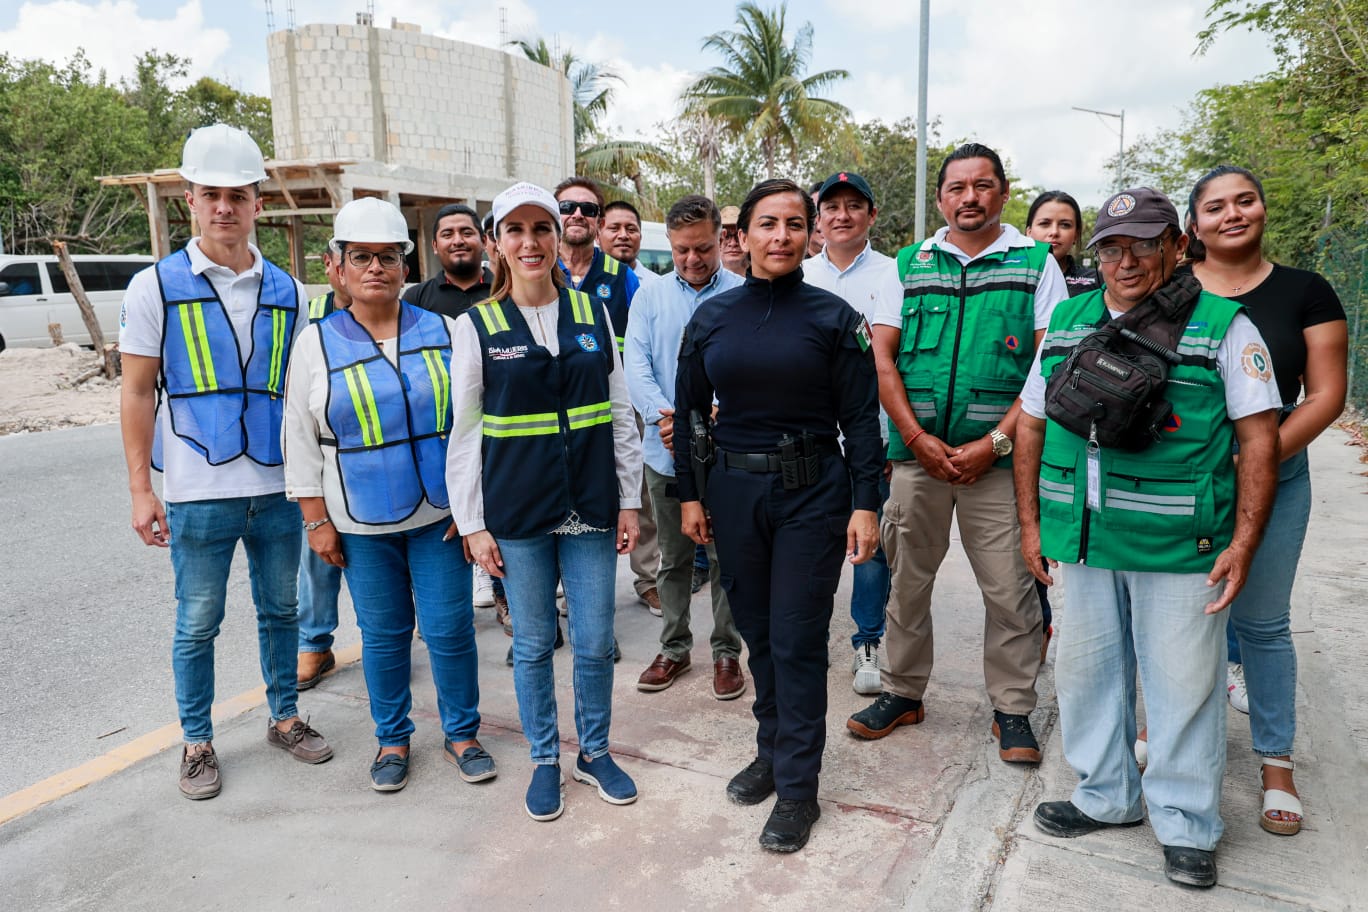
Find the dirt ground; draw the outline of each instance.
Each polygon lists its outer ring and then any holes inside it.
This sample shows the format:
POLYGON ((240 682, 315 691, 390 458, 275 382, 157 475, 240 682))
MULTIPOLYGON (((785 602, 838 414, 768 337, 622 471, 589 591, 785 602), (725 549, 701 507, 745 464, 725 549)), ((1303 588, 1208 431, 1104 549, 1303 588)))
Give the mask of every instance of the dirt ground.
POLYGON ((77 379, 97 368, 101 361, 94 352, 71 343, 57 348, 9 348, 0 353, 0 435, 35 432, 61 428, 116 422, 119 416, 119 380, 108 381, 100 374, 77 384, 77 379))

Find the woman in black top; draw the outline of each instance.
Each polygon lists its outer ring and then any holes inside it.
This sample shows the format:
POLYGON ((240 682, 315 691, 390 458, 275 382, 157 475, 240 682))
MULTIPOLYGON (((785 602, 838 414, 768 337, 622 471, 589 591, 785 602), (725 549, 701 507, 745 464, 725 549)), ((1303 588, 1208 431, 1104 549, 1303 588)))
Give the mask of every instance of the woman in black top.
MULTIPOLYGON (((1319 274, 1275 264, 1263 257, 1262 240, 1267 217, 1262 186, 1250 171, 1222 165, 1198 180, 1189 198, 1188 221, 1190 267, 1204 289, 1242 304, 1265 340, 1285 410, 1279 433, 1281 465, 1278 492, 1270 520, 1242 592, 1232 604, 1228 631, 1234 682, 1239 685, 1241 664, 1247 690, 1253 748, 1263 759, 1264 802, 1259 823, 1270 832, 1289 836, 1300 830, 1302 809, 1293 782, 1291 755, 1295 733, 1296 656, 1290 631, 1290 596, 1310 512, 1310 487, 1306 447, 1341 414, 1346 396, 1347 326, 1345 313, 1332 287, 1319 274)), ((1252 354, 1245 370, 1260 369, 1252 354)))
POLYGON ((876 371, 864 318, 838 296, 803 283, 801 265, 816 214, 810 197, 791 181, 773 180, 756 185, 740 208, 740 237, 751 258, 746 284, 713 297, 699 307, 684 333, 676 385, 676 413, 684 424, 673 440, 684 533, 704 544, 715 530, 721 577, 738 628, 747 644, 755 692, 757 758, 729 782, 727 795, 736 803, 757 805, 775 791, 779 797, 759 839, 763 848, 786 853, 802 849, 820 812, 816 798, 826 728, 828 632, 843 554, 854 564, 868 559, 879 544, 876 517, 883 452, 878 423, 876 371), (704 492, 696 487, 688 415, 708 416, 715 398, 719 409, 712 435, 717 451, 704 492))
POLYGON ((1079 203, 1069 194, 1060 190, 1042 192, 1031 204, 1028 211, 1026 234, 1034 240, 1050 245, 1051 251, 1064 275, 1070 298, 1101 287, 1100 275, 1096 269, 1077 262, 1073 255, 1083 234, 1083 221, 1079 203))

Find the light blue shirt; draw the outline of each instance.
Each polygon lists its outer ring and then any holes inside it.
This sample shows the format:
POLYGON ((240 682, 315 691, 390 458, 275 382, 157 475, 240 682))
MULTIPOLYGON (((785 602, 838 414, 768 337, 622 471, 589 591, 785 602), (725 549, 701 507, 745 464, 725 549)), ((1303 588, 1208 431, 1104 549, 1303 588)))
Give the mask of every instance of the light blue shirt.
POLYGON ((660 440, 656 425, 662 416, 660 409, 673 409, 679 351, 684 330, 699 305, 717 293, 742 285, 745 279, 720 268, 702 290, 696 290, 674 272, 642 286, 633 300, 629 315, 624 354, 624 368, 631 402, 646 424, 643 451, 644 463, 660 474, 674 477, 674 460, 660 440))

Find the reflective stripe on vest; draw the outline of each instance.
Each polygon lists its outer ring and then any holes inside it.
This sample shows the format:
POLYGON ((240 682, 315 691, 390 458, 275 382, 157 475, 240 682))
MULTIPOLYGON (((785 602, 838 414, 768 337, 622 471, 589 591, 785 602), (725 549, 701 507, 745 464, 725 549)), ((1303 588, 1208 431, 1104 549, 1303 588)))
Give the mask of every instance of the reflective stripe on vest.
POLYGON ((332 296, 332 292, 328 292, 317 296, 309 300, 308 305, 308 317, 310 322, 317 322, 327 315, 331 311, 332 296))
POLYGON ((336 311, 320 322, 319 331, 329 378, 327 417, 335 438, 324 442, 334 447, 348 516, 358 524, 386 525, 406 520, 426 502, 443 509, 450 505, 445 483, 447 440, 452 421, 449 368, 451 341, 444 317, 407 303, 400 304, 397 366, 389 361, 363 326, 346 310, 336 311))
MULTIPOLYGON (((244 361, 237 334, 226 308, 208 279, 194 272, 187 252, 183 249, 159 261, 154 267, 164 308, 160 389, 165 395, 173 432, 215 466, 244 455, 261 465, 274 466, 283 463, 279 437, 283 411, 283 387, 298 309, 298 294, 294 279, 264 259, 257 303, 250 325, 251 349, 244 361)), ((153 467, 162 467, 161 421, 154 438, 153 467)))

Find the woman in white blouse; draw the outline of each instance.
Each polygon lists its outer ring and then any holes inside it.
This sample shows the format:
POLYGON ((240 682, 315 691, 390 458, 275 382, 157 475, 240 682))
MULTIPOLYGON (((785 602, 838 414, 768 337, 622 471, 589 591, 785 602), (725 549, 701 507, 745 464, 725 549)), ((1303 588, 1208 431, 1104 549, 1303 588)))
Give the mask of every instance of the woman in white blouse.
POLYGON ((429 655, 445 742, 444 754, 468 783, 494 778, 495 762, 477 741, 480 717, 471 598, 471 571, 451 521, 445 474, 451 414, 450 356, 453 320, 401 302, 399 295, 406 275, 404 256, 412 250, 404 217, 394 205, 376 198, 349 202, 337 214, 331 248, 341 259, 341 274, 353 303, 301 332, 292 354, 286 388, 284 429, 287 496, 299 502, 312 551, 344 570, 363 637, 362 661, 379 750, 370 770, 376 791, 397 791, 407 784, 411 722, 410 664, 415 619, 420 623, 429 655))
POLYGON ((492 204, 497 250, 493 298, 460 316, 453 338, 452 371, 455 423, 447 470, 453 515, 471 557, 491 575, 503 578, 514 629, 514 677, 519 713, 535 767, 524 805, 534 820, 554 820, 563 810, 552 655, 557 623, 556 582, 563 580, 573 661, 576 725, 580 746, 572 775, 612 804, 630 804, 638 794, 634 783, 609 754, 613 657, 614 588, 618 555, 630 552, 637 541, 641 462, 639 440, 611 324, 601 301, 565 287, 557 259, 560 224, 557 202, 546 189, 522 182, 501 193, 492 204))

